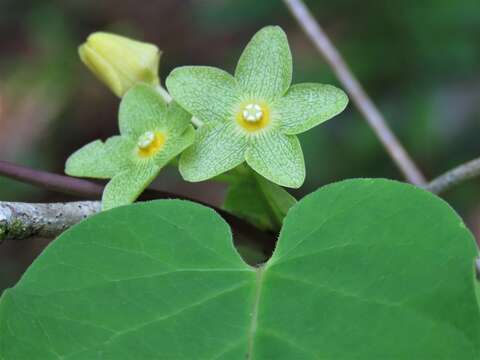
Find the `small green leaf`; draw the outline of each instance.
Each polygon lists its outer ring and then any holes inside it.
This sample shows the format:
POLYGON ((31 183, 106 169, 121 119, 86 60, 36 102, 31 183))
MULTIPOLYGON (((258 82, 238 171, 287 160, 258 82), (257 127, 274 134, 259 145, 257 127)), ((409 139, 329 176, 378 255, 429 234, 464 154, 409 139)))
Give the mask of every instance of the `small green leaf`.
POLYGON ((348 98, 343 91, 333 86, 329 85, 310 83, 304 83, 291 86, 285 96, 278 100, 273 107, 280 117, 281 130, 287 134, 296 134, 304 132, 328 120, 343 111, 348 103, 348 98))
POLYGON ((235 107, 240 103, 240 93, 237 85, 233 77, 225 71, 213 67, 201 66, 185 66, 174 69, 166 79, 166 85, 169 92, 178 103, 192 114, 207 124, 217 124, 226 122, 229 119, 233 119, 235 107))
POLYGON ((206 124, 199 128, 196 132, 196 138, 194 144, 182 153, 180 160, 179 167, 180 172, 185 180, 195 182, 206 180, 229 170, 244 162, 244 156, 247 145, 247 139, 236 134, 234 123, 226 123, 222 125, 211 126, 206 124))
POLYGON ((391 359, 437 359, 474 360, 480 357, 480 314, 475 292, 476 284, 473 262, 478 253, 473 236, 450 207, 438 197, 410 185, 384 180, 349 180, 324 187, 303 199, 288 213, 273 257, 260 268, 252 268, 243 262, 233 247, 230 229, 212 210, 196 204, 177 200, 155 201, 116 209, 102 213, 74 227, 52 243, 25 273, 18 284, 4 293, 0 301, 0 359, 158 359, 279 359, 337 359, 354 360, 391 359))
POLYGON ((265 100, 271 100, 280 97, 286 92, 292 81, 292 57, 286 35, 280 27, 276 26, 268 26, 257 32, 250 41, 244 50, 240 58, 235 71, 235 77, 243 89, 243 92, 254 99, 265 100))
POLYGON ((102 198, 102 210, 108 210, 116 207, 130 204, 136 200, 139 196, 157 176, 161 168, 157 166, 145 163, 145 164, 127 170, 114 176, 105 187, 102 198))
POLYGON ((167 105, 165 101, 153 87, 142 84, 134 87, 125 94, 120 104, 119 113, 119 126, 121 134, 132 138, 136 140, 140 136, 144 133, 158 128, 165 127, 167 115, 167 105))
POLYGON ((105 143, 100 140, 93 141, 78 150, 69 157, 65 166, 65 173, 71 176, 84 177, 89 177, 103 179, 108 179, 123 171, 131 166, 131 153, 134 147, 134 144, 120 136, 115 136, 108 139, 105 143))
POLYGON ((285 135, 275 131, 269 131, 262 135, 254 138, 254 141, 247 151, 245 157, 247 164, 258 173, 267 179, 275 183, 286 187, 297 188, 301 186, 305 179, 305 165, 302 150, 298 138, 293 135, 285 135))
POLYGON ((250 170, 242 176, 238 175, 230 179, 231 184, 228 188, 224 204, 224 209, 240 217, 245 219, 254 225, 262 229, 278 232, 288 211, 296 202, 295 198, 291 195, 283 188, 269 181, 250 170))
POLYGON ((237 216, 247 221, 260 229, 265 230, 278 231, 278 225, 272 216, 271 211, 256 182, 252 177, 246 177, 230 185, 228 188, 223 206, 224 209, 237 216))
POLYGON ((276 222, 278 227, 276 230, 280 228, 283 223, 283 221, 291 207, 297 203, 296 199, 289 193, 281 187, 267 180, 263 177, 258 175, 259 174, 254 174, 256 180, 266 201, 269 205, 269 207, 276 222))

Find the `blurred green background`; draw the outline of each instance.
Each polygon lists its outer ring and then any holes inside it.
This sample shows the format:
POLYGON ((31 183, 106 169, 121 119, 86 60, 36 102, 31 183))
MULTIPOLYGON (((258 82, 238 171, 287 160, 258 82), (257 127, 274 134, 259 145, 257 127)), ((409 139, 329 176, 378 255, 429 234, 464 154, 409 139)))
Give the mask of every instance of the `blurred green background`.
MULTIPOLYGON (((294 82, 313 81, 340 85, 324 62, 279 0, 252 0, 232 1, 208 0, 116 1, 68 0, 64 1, 0 0, 0 159, 59 173, 63 172, 63 164, 70 153, 91 140, 110 136, 116 132, 116 113, 119 100, 94 78, 79 61, 76 48, 92 32, 99 30, 111 31, 157 44, 164 52, 161 63, 162 81, 175 66, 190 64, 218 66, 232 72, 243 47, 252 35, 264 25, 277 24, 284 28, 289 38, 294 58, 294 82)), ((390 125, 426 175, 431 178, 460 163, 480 155, 480 4, 478 0, 394 0, 381 2, 372 0, 316 0, 307 3, 389 121, 390 125)), ((353 177, 382 177, 403 179, 357 110, 351 104, 345 113, 301 136, 307 167, 307 180, 304 186, 294 193, 298 198, 327 183, 353 177)), ((0 290, 15 283, 29 264, 49 241, 33 239, 0 245, 0 290)), ((480 178, 463 184, 443 196, 463 217, 479 239, 480 235, 480 178)), ((217 203, 221 202, 224 190, 219 184, 185 184, 174 170, 162 173, 155 186, 217 203)), ((73 198, 14 182, 0 177, 0 200, 36 202, 69 200, 73 198)))

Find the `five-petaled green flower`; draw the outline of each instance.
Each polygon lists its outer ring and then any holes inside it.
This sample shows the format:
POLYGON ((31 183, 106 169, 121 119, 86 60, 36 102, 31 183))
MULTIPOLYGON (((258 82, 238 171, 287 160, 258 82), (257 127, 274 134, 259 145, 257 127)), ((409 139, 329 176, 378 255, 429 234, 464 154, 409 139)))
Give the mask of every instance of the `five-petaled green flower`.
POLYGON ((111 137, 105 142, 98 140, 86 145, 70 156, 66 164, 65 172, 70 175, 75 176, 105 179, 111 179, 104 191, 102 201, 103 210, 133 202, 150 183, 155 179, 162 167, 194 142, 195 132, 190 122, 190 115, 175 102, 167 104, 153 87, 144 84, 136 86, 127 92, 121 102, 119 112, 119 120, 120 136, 111 137))
POLYGON ((181 173, 186 180, 195 182, 211 178, 235 167, 245 161, 258 173, 271 181, 283 186, 297 188, 303 184, 305 177, 305 167, 302 150, 297 135, 331 118, 344 110, 349 100, 343 91, 333 86, 313 83, 304 83, 291 86, 292 74, 292 57, 285 33, 278 27, 269 26, 262 29, 252 38, 241 56, 235 71, 235 77, 220 69, 202 66, 186 66, 175 69, 166 80, 167 88, 175 100, 183 107, 205 123, 197 131, 195 143, 182 154, 179 165, 181 173))

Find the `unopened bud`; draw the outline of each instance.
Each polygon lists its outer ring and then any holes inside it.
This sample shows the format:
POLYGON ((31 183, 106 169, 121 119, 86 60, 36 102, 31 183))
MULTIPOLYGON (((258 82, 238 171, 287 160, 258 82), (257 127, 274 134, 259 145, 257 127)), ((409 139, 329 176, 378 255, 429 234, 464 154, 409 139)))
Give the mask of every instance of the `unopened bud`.
POLYGON ((121 97, 132 87, 138 83, 146 83, 152 85, 156 85, 159 83, 158 72, 159 63, 161 52, 155 45, 137 41, 121 36, 109 33, 101 32, 97 32, 92 34, 88 37, 86 42, 79 47, 79 54, 82 61, 92 72, 114 92, 117 96, 121 97))

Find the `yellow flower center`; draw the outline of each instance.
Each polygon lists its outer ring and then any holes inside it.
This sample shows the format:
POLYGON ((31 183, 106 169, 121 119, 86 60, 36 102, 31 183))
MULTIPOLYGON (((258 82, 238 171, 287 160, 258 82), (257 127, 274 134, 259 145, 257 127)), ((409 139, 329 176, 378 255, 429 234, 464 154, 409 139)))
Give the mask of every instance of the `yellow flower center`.
POLYGON ((143 158, 147 158, 152 156, 156 154, 160 150, 164 144, 166 139, 165 135, 161 132, 157 131, 147 131, 139 137, 137 143, 138 151, 138 155, 143 158))
POLYGON ((249 102, 242 105, 237 113, 236 118, 237 123, 245 130, 248 132, 255 132, 260 130, 266 127, 270 122, 270 113, 269 109, 265 103, 259 103, 249 102))

